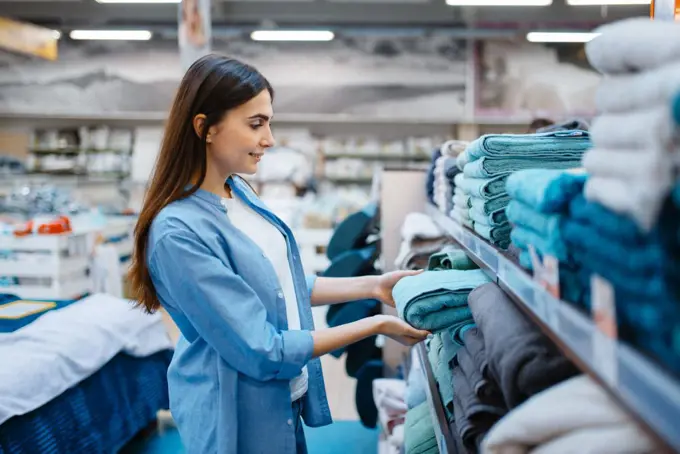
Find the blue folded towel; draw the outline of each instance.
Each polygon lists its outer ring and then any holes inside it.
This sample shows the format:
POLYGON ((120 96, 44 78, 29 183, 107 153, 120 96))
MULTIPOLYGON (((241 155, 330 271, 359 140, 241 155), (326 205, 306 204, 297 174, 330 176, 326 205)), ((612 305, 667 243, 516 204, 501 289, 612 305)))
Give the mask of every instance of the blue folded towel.
POLYGON ((556 161, 544 161, 527 158, 516 158, 494 159, 483 157, 475 161, 468 163, 465 167, 463 171, 465 178, 489 178, 501 175, 505 175, 517 171, 529 169, 567 169, 580 167, 581 163, 581 159, 556 161))
POLYGON ((492 199, 487 200, 476 197, 470 197, 470 207, 475 209, 479 212, 484 213, 488 215, 495 212, 499 210, 505 209, 510 200, 510 198, 506 195, 500 195, 492 199))
POLYGON ((446 329, 469 316, 469 309, 467 305, 467 296, 471 290, 490 281, 486 274, 481 270, 446 270, 444 271, 426 271, 420 274, 403 278, 395 286, 392 293, 394 298, 399 316, 413 326, 421 329, 425 329, 436 332, 446 329))
POLYGON ((562 215, 556 214, 546 214, 534 210, 529 206, 517 200, 512 200, 506 208, 506 212, 509 222, 517 226, 534 231, 537 234, 546 237, 557 237, 561 235, 559 231, 562 215))
MULTIPOLYGON (((541 256, 550 255, 555 257, 561 262, 569 262, 568 249, 559 231, 555 235, 547 236, 539 234, 533 230, 517 225, 512 230, 510 237, 512 243, 520 249, 528 251, 531 244, 541 256)), ((526 267, 526 262, 521 265, 526 267)))
POLYGON ((537 160, 562 160, 579 160, 585 150, 590 148, 591 144, 588 132, 577 130, 530 134, 491 134, 485 135, 470 143, 465 151, 471 161, 485 157, 500 159, 504 159, 512 157, 525 157, 537 160))
POLYGON ((532 169, 515 172, 508 179, 506 185, 506 191, 511 198, 522 202, 531 207, 536 211, 547 213, 553 213, 566 210, 570 201, 579 194, 583 192, 583 187, 587 178, 586 174, 571 172, 560 170, 532 169))
POLYGON ((480 224, 474 222, 474 231, 482 237, 488 240, 493 244, 497 245, 503 249, 507 249, 510 243, 510 233, 512 229, 509 223, 502 224, 502 225, 493 227, 480 224))
POLYGON ((505 208, 501 208, 488 214, 484 212, 483 204, 476 204, 469 209, 469 214, 471 219, 484 225, 494 226, 498 226, 503 224, 508 221, 505 208))
POLYGON ((636 223, 627 217, 616 214, 598 203, 587 201, 583 195, 579 193, 570 203, 569 208, 570 218, 591 226, 606 236, 616 237, 623 243, 640 244, 645 241, 645 234, 643 234, 636 223))
POLYGON ((485 199, 489 199, 499 195, 505 193, 505 183, 508 175, 501 175, 490 178, 463 178, 460 187, 467 193, 473 196, 485 199))

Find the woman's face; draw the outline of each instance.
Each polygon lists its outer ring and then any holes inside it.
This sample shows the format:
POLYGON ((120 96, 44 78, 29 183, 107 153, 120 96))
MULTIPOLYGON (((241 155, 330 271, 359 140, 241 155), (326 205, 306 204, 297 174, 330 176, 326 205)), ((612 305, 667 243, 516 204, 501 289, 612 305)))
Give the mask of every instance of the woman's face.
POLYGON ((219 173, 223 175, 229 175, 234 173, 253 174, 257 171, 257 165, 264 154, 265 150, 275 145, 270 126, 273 112, 271 96, 267 90, 264 90, 255 97, 246 103, 227 112, 221 122, 210 128, 207 148, 208 166, 215 166, 219 173))

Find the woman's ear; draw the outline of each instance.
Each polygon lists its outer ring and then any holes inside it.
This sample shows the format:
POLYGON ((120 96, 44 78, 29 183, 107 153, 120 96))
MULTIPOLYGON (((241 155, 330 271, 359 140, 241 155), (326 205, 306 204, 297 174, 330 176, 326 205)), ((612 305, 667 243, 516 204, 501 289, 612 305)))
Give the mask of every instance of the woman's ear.
POLYGON ((193 119, 193 127, 195 132, 199 139, 202 138, 203 130, 205 126, 206 119, 206 115, 202 114, 197 114, 193 119))

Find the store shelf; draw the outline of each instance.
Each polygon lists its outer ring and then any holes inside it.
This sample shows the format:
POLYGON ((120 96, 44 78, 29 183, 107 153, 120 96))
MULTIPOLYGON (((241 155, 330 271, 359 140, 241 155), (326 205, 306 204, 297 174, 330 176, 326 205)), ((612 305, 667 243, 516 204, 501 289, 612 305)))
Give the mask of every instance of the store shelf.
POLYGON ((49 300, 54 299, 65 300, 77 298, 88 293, 92 290, 92 284, 90 279, 86 277, 76 279, 71 279, 57 285, 50 286, 28 285, 17 285, 0 287, 0 292, 5 293, 13 294, 25 299, 34 299, 49 300))
POLYGON ((65 148, 32 148, 28 151, 34 154, 45 155, 72 155, 91 154, 108 153, 131 154, 132 150, 116 149, 83 149, 75 147, 67 147, 65 148))
POLYGON ((467 253, 511 298, 576 365, 595 379, 657 438, 674 451, 680 453, 680 431, 677 426, 680 419, 680 381, 628 345, 614 341, 602 334, 590 318, 571 305, 552 296, 521 268, 505 257, 503 253, 467 229, 462 227, 433 206, 427 205, 426 211, 440 227, 453 237, 467 253))
POLYGON ((340 159, 344 158, 351 159, 357 159, 381 161, 419 162, 428 161, 432 160, 431 156, 423 155, 408 155, 386 154, 378 153, 380 154, 356 153, 329 153, 324 155, 324 159, 329 160, 340 159))
POLYGON ((0 260, 0 276, 8 276, 21 278, 36 277, 46 277, 60 279, 76 275, 84 276, 89 268, 89 257, 58 258, 52 255, 41 255, 35 257, 31 257, 27 259, 13 260, 0 260))
POLYGON ((326 180, 335 184, 351 184, 368 185, 372 184, 372 177, 346 177, 326 176, 325 178, 326 180))
POLYGON ((415 346, 418 357, 421 363, 423 373, 426 375, 425 380, 427 384, 426 393, 438 446, 440 454, 455 454, 455 443, 452 436, 448 422, 447 422, 441 398, 427 355, 425 343, 421 342, 415 346))

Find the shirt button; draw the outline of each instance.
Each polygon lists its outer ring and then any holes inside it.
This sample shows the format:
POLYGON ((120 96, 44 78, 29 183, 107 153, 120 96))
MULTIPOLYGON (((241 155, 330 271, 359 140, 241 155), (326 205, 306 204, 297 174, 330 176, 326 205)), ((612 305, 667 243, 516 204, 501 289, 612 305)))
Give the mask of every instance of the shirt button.
POLYGON ((284 296, 282 292, 278 292, 278 295, 277 293, 278 298, 283 299, 284 296))
POLYGON ((293 425, 293 421, 292 419, 288 419, 287 422, 288 425, 291 426, 293 425))
POLYGON ((262 255, 262 257, 266 258, 266 255, 263 251, 261 255, 262 255))

